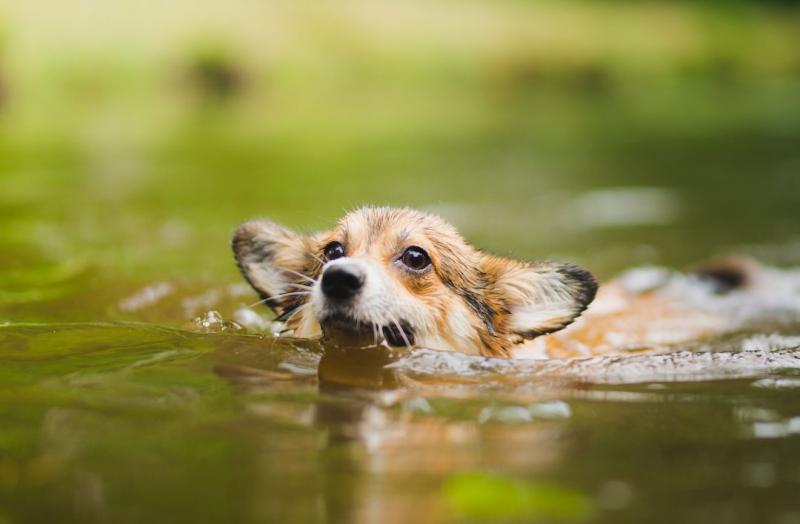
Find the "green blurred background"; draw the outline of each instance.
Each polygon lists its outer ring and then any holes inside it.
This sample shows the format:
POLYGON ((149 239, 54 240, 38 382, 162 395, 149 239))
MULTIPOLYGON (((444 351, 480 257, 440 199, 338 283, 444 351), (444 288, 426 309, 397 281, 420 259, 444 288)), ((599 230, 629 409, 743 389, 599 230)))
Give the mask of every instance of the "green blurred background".
POLYGON ((569 259, 587 265, 605 279, 632 265, 655 263, 679 267, 722 253, 748 253, 770 263, 791 264, 800 260, 800 8, 792 2, 651 2, 480 0, 360 0, 316 2, 74 0, 59 2, 28 0, 6 4, 0 25, 0 315, 10 320, 88 320, 126 317, 116 305, 121 298, 157 279, 194 288, 239 282, 228 248, 230 231, 244 219, 263 215, 303 229, 326 228, 346 210, 364 203, 414 206, 442 213, 480 247, 518 257, 569 259))

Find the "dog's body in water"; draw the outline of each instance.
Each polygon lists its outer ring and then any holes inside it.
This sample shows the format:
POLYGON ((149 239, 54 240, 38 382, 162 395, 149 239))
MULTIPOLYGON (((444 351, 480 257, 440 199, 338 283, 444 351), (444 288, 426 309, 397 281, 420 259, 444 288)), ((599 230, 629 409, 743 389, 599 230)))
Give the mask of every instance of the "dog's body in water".
POLYGON ((656 271, 632 273, 599 289, 593 274, 572 264, 552 262, 522 262, 488 254, 469 246, 452 226, 437 216, 407 208, 365 207, 346 214, 331 231, 306 236, 264 219, 245 223, 234 233, 233 250, 242 274, 293 336, 304 338, 324 338, 340 345, 370 345, 411 346, 488 356, 541 358, 582 356, 648 348, 721 334, 732 329, 730 314, 698 306, 697 295, 719 296, 750 286, 755 268, 743 262, 707 267, 688 278, 656 271), (693 289, 680 291, 684 279, 691 279, 693 289))

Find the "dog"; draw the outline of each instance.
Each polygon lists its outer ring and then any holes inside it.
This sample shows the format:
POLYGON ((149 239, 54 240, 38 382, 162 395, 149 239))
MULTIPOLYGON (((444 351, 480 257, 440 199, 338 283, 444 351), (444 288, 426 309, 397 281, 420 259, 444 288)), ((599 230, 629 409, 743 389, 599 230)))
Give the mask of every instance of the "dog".
POLYGON ((493 357, 545 358, 586 356, 643 349, 716 335, 736 328, 723 310, 697 305, 698 289, 709 298, 745 287, 752 268, 740 262, 695 271, 687 293, 686 278, 662 270, 636 271, 599 288, 592 273, 571 263, 518 261, 485 253, 469 245, 452 225, 436 215, 407 208, 365 207, 347 213, 329 232, 305 235, 265 219, 243 223, 233 234, 232 247, 240 272, 266 305, 273 309, 289 334, 302 338, 321 338, 326 342, 346 346, 384 345, 418 347, 493 357))

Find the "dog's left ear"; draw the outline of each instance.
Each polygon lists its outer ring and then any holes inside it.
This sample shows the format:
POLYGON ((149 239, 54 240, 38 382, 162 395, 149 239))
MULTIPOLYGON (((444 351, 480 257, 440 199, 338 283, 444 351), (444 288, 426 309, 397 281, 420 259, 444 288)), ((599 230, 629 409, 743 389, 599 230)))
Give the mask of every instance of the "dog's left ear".
POLYGON ((509 324, 511 331, 525 338, 530 338, 560 330, 570 324, 585 310, 595 297, 598 285, 593 275, 576 265, 550 262, 528 264, 492 256, 486 263, 484 271, 494 282, 490 289, 492 294, 506 309, 510 318, 509 324))
POLYGON ((303 292, 311 278, 311 274, 318 263, 313 254, 317 242, 314 237, 307 236, 265 219, 245 223, 238 227, 233 236, 232 245, 235 258, 243 276, 270 308, 282 313, 291 304, 297 302, 298 293, 303 292), (287 293, 295 293, 291 295, 281 296, 287 293))

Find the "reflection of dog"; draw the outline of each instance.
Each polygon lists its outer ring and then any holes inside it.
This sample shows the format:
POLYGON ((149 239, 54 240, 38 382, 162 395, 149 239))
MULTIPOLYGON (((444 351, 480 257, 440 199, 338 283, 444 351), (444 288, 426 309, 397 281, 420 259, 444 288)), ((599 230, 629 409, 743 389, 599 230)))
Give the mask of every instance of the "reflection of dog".
POLYGON ((340 344, 363 346, 381 342, 391 346, 415 346, 492 356, 562 357, 603 353, 695 339, 729 330, 719 312, 696 307, 686 296, 702 291, 707 295, 724 294, 747 284, 748 267, 731 264, 705 270, 694 277, 694 292, 677 297, 663 291, 667 279, 641 273, 603 286, 593 307, 572 326, 560 332, 580 316, 595 297, 597 286, 592 274, 571 264, 549 262, 527 263, 489 255, 469 246, 452 226, 436 216, 409 209, 375 208, 367 207, 349 213, 329 232, 306 236, 268 221, 249 221, 238 228, 233 239, 233 249, 242 274, 294 336, 306 338, 324 337, 340 344))

